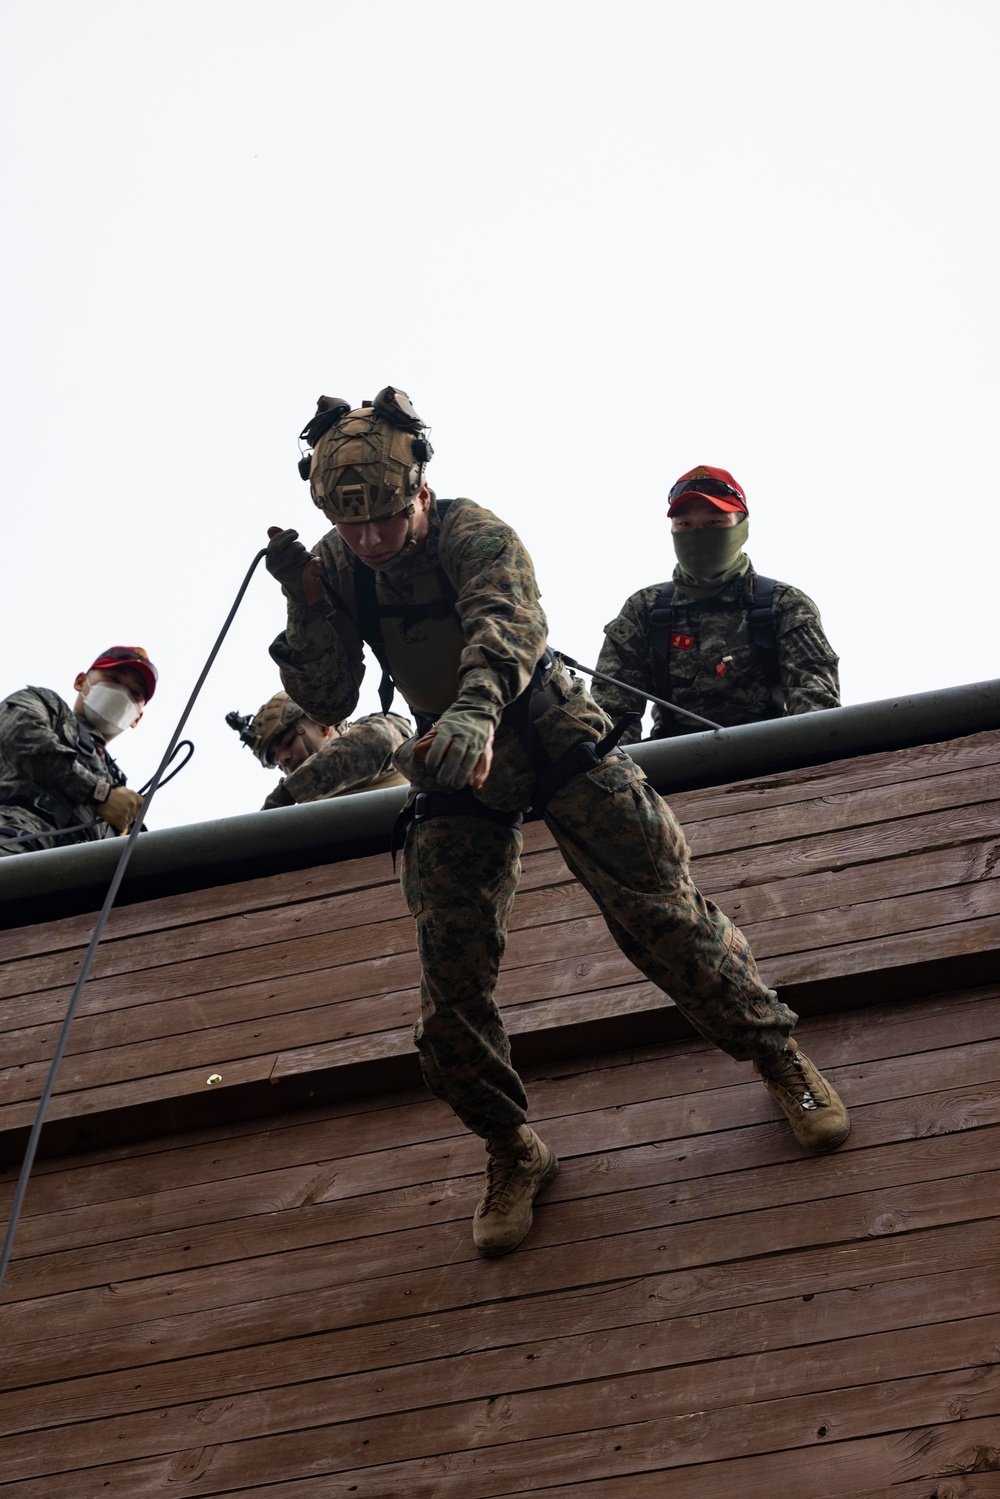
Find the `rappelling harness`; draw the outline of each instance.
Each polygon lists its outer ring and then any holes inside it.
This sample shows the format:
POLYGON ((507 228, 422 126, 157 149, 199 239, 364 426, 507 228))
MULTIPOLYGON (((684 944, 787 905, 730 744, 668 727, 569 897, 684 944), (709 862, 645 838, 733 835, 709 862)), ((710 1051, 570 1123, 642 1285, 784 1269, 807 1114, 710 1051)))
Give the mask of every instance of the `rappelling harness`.
MULTIPOLYGON (((556 662, 555 654, 546 646, 525 690, 503 710, 500 723, 515 730, 537 775, 530 806, 542 814, 553 796, 574 777, 591 770, 606 756, 622 754, 617 742, 635 717, 627 714, 602 741, 581 740, 553 762, 544 749, 534 726, 548 709, 563 702, 551 680, 556 662)), ((456 619, 457 594, 440 564, 434 569, 441 596, 428 602, 400 605, 382 604, 377 597, 375 572, 356 556, 351 560, 358 631, 377 659, 382 671, 378 695, 383 713, 389 712, 396 690, 384 635, 382 620, 398 620, 403 631, 422 621, 456 619)), ((471 816, 516 829, 523 821, 523 812, 498 811, 483 804, 468 787, 456 792, 417 792, 397 819, 392 838, 393 854, 398 849, 411 822, 421 823, 437 817, 471 816)), ((419 737, 426 733, 439 717, 409 705, 419 737)), ((443 519, 453 501, 446 499, 436 501, 437 514, 443 519)))

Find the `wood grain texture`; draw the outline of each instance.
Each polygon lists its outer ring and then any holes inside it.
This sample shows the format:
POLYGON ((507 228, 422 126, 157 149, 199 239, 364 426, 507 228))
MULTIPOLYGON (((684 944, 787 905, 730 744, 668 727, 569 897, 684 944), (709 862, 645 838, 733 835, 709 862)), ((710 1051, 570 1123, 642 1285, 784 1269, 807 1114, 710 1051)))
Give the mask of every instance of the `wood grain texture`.
POLYGON ((867 1483, 901 1484, 991 1461, 989 1435, 1000 1421, 1000 1226, 994 1212, 1000 1165, 999 996, 995 989, 809 1021, 802 1043, 825 1063, 855 1107, 849 1146, 824 1160, 802 1159, 760 1087, 712 1049, 686 1042, 643 1060, 624 1056, 536 1081, 547 1134, 565 1161, 527 1243, 506 1261, 478 1261, 467 1236, 480 1154, 437 1103, 414 1099, 282 1128, 221 1134, 141 1155, 49 1165, 30 1226, 37 1236, 0 1313, 4 1392, 0 1397, 0 1491, 26 1499, 159 1494, 167 1487, 202 1495, 326 1494, 496 1496, 548 1489, 571 1497, 721 1491, 764 1494, 778 1473, 821 1473, 830 1498, 849 1495, 863 1468, 867 1483), (131 1196, 160 1165, 159 1193, 131 1196), (151 1210, 158 1195, 174 1220, 151 1210))

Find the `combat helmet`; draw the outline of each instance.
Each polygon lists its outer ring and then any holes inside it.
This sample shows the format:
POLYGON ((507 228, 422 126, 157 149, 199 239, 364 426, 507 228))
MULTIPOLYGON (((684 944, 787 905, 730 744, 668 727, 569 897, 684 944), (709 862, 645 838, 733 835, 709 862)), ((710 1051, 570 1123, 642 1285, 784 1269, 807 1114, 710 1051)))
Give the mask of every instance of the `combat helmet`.
POLYGON ((413 499, 422 486, 425 466, 433 453, 424 425, 404 392, 387 385, 372 401, 352 410, 346 400, 320 396, 316 413, 299 436, 308 448, 299 465, 300 476, 309 481, 313 500, 333 524, 379 521, 404 513, 413 516, 413 499))
POLYGON ((304 710, 292 700, 286 691, 279 691, 263 704, 254 717, 242 716, 235 712, 227 714, 226 720, 229 725, 240 733, 241 740, 254 754, 265 768, 273 768, 272 752, 278 739, 285 734, 290 727, 306 716, 304 710))

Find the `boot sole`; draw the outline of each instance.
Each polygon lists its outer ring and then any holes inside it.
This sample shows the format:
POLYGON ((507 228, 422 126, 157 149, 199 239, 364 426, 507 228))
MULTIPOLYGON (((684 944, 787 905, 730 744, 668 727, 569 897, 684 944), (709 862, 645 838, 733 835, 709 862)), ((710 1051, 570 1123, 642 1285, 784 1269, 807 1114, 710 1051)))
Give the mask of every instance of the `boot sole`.
MULTIPOLYGON (((498 1258, 510 1253, 520 1245, 529 1232, 533 1222, 533 1210, 521 1235, 514 1242, 495 1247, 476 1246, 481 1258, 498 1258)), ((560 1163, 554 1152, 550 1152, 550 1160, 541 1177, 533 1195, 532 1203, 544 1189, 548 1186, 558 1173, 560 1163)))

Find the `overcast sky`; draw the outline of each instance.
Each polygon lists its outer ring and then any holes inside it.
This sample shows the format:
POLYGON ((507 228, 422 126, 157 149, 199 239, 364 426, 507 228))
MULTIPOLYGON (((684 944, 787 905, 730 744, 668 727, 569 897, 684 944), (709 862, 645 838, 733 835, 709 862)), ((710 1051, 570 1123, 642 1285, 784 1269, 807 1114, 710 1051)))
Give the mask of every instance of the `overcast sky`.
MULTIPOLYGON (((1 695, 32 682, 72 695, 72 677, 111 643, 142 643, 161 670, 161 686, 141 726, 114 746, 134 785, 151 774, 248 564, 272 523, 298 527, 309 544, 327 527, 296 473, 297 437, 322 391, 358 402, 389 382, 405 389, 432 430, 437 493, 469 495, 515 525, 534 556, 555 645, 593 664, 605 624, 634 589, 669 576, 673 563, 664 503, 669 484, 697 462, 728 467, 749 494, 753 563, 815 597, 840 661, 846 703, 998 676, 993 545, 997 496, 997 4, 979 0, 605 4, 543 0, 486 7, 441 0, 299 3, 8 0, 2 17, 4 354, 0 453, 6 499, 1 695)), ((273 782, 223 723, 227 709, 253 710, 280 685, 266 646, 284 623, 281 593, 261 567, 191 721, 196 760, 158 799, 149 823, 160 826, 256 809, 273 782)), ((376 708, 377 671, 369 671, 361 708, 376 708)))

